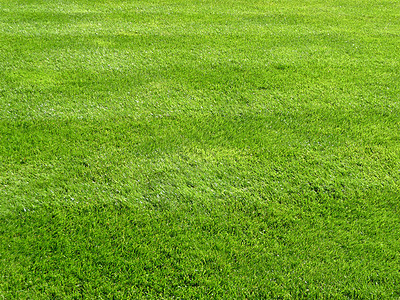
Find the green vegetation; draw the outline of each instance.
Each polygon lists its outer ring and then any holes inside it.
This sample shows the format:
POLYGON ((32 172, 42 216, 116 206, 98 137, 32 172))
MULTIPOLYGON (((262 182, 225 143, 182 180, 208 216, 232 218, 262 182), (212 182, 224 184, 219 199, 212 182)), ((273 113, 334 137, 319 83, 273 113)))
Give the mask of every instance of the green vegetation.
POLYGON ((0 298, 10 299, 141 298, 211 298, 242 299, 279 298, 400 299, 400 34, 400 5, 398 1, 368 0, 214 0, 112 1, 0 0, 0 298))

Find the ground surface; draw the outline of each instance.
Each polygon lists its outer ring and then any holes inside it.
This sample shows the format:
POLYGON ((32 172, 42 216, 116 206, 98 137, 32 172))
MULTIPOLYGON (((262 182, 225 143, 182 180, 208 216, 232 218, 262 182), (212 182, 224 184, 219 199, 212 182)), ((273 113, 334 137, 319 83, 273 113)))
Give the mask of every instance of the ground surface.
POLYGON ((0 299, 105 298, 309 298, 400 298, 400 105, 400 6, 398 1, 353 0, 339 1, 296 0, 278 1, 245 0, 85 1, 0 1, 0 299))

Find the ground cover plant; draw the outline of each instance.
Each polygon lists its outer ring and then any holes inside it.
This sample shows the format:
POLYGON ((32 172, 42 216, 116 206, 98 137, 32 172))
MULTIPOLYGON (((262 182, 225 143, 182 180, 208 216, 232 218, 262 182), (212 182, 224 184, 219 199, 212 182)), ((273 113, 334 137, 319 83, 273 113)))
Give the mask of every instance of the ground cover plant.
POLYGON ((144 298, 203 298, 248 299, 273 298, 398 299, 400 295, 400 220, 399 216, 400 174, 400 42, 400 5, 398 1, 368 0, 325 1, 313 0, 162 0, 112 1, 0 0, 0 297, 5 299, 144 298))

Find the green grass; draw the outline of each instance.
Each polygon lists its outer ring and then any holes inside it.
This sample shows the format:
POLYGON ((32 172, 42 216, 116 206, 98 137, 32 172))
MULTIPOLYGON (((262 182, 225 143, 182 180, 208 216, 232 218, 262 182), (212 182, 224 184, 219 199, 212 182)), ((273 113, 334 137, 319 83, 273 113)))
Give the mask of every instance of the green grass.
POLYGON ((398 1, 349 0, 345 1, 290 0, 286 1, 237 0, 91 1, 14 1, 0 0, 0 299, 115 299, 160 298, 287 299, 291 298, 376 299, 400 299, 400 34, 400 5, 398 1))

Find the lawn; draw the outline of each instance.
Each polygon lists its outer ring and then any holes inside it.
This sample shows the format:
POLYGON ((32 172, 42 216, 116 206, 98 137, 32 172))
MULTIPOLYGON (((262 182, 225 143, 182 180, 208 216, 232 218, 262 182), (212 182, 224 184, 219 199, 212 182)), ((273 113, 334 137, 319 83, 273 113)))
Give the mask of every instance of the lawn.
POLYGON ((122 1, 0 0, 0 299, 169 299, 173 298, 228 299, 400 299, 400 3, 395 0, 136 0, 122 1))

